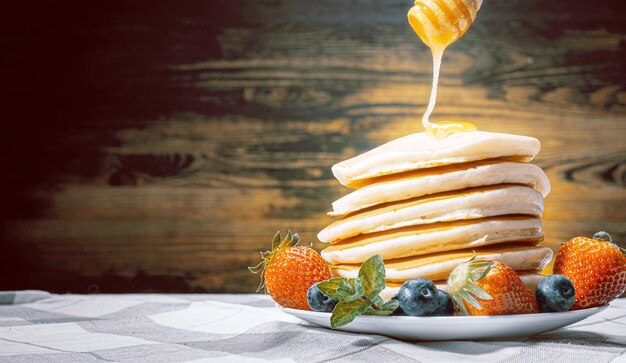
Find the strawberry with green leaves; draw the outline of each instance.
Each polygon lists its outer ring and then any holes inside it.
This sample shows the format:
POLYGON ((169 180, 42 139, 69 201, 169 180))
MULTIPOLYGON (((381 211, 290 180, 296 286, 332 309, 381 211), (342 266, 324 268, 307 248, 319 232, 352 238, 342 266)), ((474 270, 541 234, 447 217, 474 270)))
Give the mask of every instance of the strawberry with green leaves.
POLYGON ((286 238, 281 240, 280 232, 275 233, 271 251, 261 252, 262 260, 257 266, 249 267, 250 272, 261 273, 261 282, 257 290, 258 291, 264 287, 277 304, 285 307, 306 310, 311 310, 307 302, 307 289, 317 282, 329 279, 331 275, 329 267, 318 252, 309 247, 297 246, 299 242, 299 235, 288 231, 286 238))
POLYGON ((532 313, 539 311, 534 294, 529 290, 515 271, 500 261, 494 260, 473 259, 456 267, 449 278, 448 285, 452 298, 460 312, 464 315, 498 315, 532 313))

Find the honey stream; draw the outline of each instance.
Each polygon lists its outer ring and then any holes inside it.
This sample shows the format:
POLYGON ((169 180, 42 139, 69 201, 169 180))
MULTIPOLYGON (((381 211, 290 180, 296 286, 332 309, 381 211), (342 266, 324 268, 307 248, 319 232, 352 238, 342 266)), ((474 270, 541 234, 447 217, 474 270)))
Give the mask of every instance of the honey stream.
POLYGON ((462 121, 446 121, 435 123, 430 122, 429 118, 433 111, 436 103, 438 83, 442 59, 445 49, 461 37, 467 30, 473 22, 483 0, 417 0, 407 14, 410 25, 418 36, 431 50, 433 61, 433 79, 431 93, 428 105, 422 119, 422 124, 426 131, 438 137, 444 137, 455 132, 472 131, 478 129, 473 123, 462 121))

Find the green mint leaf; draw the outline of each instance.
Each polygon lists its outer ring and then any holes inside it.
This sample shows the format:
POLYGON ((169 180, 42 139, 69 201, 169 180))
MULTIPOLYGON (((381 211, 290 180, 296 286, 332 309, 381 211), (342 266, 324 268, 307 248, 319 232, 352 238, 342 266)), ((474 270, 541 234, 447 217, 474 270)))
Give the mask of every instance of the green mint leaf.
POLYGON ((370 299, 377 309, 383 306, 384 305, 384 301, 383 300, 380 296, 377 295, 370 299))
POLYGON ((345 278, 332 278, 332 279, 320 282, 317 286, 323 294, 338 301, 351 302, 362 297, 364 293, 363 288, 358 278, 347 279, 345 278))
POLYGON ((381 306, 382 310, 393 312, 398 309, 399 305, 400 305, 398 300, 392 299, 381 306))
POLYGON ((343 326, 351 322, 359 315, 363 314, 364 311, 369 307, 369 303, 361 299, 360 299, 349 302, 340 301, 335 307, 332 313, 330 321, 332 329, 343 326))
POLYGON ((375 296, 371 301, 376 305, 376 309, 373 305, 370 305, 364 314, 369 315, 387 316, 392 314, 399 306, 399 302, 393 299, 385 303, 380 296, 375 296))
POLYGON ((364 289, 364 294, 370 299, 377 295, 385 288, 385 270, 383 261, 381 255, 374 255, 362 264, 358 275, 364 289))
POLYGON ((336 300, 347 302, 351 302, 356 300, 360 298, 364 295, 364 289, 361 283, 359 278, 351 278, 345 282, 341 283, 337 290, 340 298, 336 300))
POLYGON ((383 310, 375 310, 371 307, 368 307, 364 313, 364 315, 386 316, 393 314, 393 311, 383 310))
POLYGON ((320 282, 317 286, 320 291, 325 295, 333 299, 340 301, 342 300, 343 295, 338 291, 340 286, 349 282, 346 278, 337 277, 339 278, 333 278, 320 282))

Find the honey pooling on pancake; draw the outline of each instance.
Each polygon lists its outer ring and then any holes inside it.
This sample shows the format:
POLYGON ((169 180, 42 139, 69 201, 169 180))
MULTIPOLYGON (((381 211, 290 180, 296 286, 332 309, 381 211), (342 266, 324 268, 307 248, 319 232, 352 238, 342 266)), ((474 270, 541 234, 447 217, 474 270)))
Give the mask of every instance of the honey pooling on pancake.
POLYGON ((481 5, 483 0, 416 0, 413 7, 408 11, 408 19, 411 26, 420 39, 431 49, 433 60, 433 80, 430 98, 427 109, 422 118, 422 124, 426 131, 438 137, 443 137, 451 133, 476 130, 478 128, 473 123, 461 121, 445 121, 437 123, 430 122, 429 118, 434 108, 436 101, 438 81, 442 57, 446 48, 462 36, 472 24, 481 5))

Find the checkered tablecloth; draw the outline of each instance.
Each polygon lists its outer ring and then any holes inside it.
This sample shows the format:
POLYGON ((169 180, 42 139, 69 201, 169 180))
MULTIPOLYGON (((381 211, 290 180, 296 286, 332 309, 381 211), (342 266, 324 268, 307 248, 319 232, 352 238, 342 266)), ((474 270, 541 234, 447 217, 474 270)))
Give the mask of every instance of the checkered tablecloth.
POLYGON ((528 362, 626 362, 626 299, 618 299, 606 310, 570 327, 516 341, 446 342, 406 342, 382 336, 344 333, 313 326, 274 308, 271 299, 262 295, 176 295, 154 294, 98 295, 54 295, 37 291, 0 292, 0 362, 80 362, 100 360, 117 361, 176 362, 184 361, 203 362, 261 362, 268 361, 293 362, 359 361, 392 362, 399 361, 528 362))

